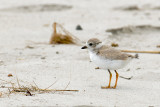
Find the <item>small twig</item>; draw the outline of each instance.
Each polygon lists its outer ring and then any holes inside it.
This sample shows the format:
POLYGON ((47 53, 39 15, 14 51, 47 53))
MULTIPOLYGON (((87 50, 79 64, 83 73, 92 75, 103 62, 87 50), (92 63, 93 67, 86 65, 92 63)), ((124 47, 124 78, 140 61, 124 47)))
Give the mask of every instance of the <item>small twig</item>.
POLYGON ((26 92, 26 90, 16 89, 12 89, 16 92, 26 92))
POLYGON ((136 53, 145 53, 156 54, 160 54, 160 51, 141 51, 129 50, 120 50, 123 52, 136 53))
POLYGON ((26 96, 32 96, 31 92, 28 90, 27 89, 26 96))

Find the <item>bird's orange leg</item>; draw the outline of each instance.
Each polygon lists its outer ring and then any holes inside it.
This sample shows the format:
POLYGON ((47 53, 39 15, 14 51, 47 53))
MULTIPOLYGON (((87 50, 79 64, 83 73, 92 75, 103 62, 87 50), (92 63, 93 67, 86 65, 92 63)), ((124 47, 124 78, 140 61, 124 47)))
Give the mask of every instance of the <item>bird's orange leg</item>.
POLYGON ((108 68, 108 71, 110 75, 109 85, 107 86, 101 86, 102 89, 112 88, 110 86, 111 84, 112 74, 108 68))
POLYGON ((116 88, 119 75, 115 69, 116 77, 116 79, 115 86, 111 87, 115 89, 116 88))

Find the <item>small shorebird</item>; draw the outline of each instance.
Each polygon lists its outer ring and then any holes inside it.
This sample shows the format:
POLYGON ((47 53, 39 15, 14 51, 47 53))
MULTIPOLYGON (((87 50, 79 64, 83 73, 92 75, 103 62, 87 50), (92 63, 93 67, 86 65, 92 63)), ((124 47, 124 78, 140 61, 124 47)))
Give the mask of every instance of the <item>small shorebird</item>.
POLYGON ((110 75, 109 83, 108 86, 102 86, 101 88, 103 89, 112 88, 116 88, 119 75, 117 72, 117 70, 122 68, 126 66, 133 58, 138 58, 138 54, 137 54, 134 56, 133 56, 129 54, 124 53, 119 50, 113 48, 109 46, 103 45, 101 41, 100 40, 96 38, 92 38, 91 40, 90 38, 86 44, 86 46, 84 46, 80 49, 88 49, 90 57, 90 60, 94 62, 99 67, 103 69, 108 70, 108 71, 110 75), (111 86, 112 72, 111 74, 110 70, 114 70, 116 74, 116 78, 115 85, 112 87, 111 86))

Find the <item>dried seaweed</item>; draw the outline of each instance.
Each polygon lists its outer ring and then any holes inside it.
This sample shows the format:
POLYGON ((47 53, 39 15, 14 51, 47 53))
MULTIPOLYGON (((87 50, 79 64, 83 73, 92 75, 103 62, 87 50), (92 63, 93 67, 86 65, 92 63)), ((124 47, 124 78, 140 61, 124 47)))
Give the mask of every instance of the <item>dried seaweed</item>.
MULTIPOLYGON (((39 88, 35 82, 34 81, 34 85, 27 86, 21 85, 20 86, 19 79, 16 77, 17 82, 18 86, 17 88, 16 83, 9 82, 5 80, 0 79, 0 80, 4 82, 13 85, 9 87, 7 86, 1 86, 0 88, 7 88, 9 91, 9 93, 5 93, 9 95, 13 93, 21 93, 19 92, 24 93, 24 95, 28 96, 32 96, 36 93, 43 93, 54 92, 63 91, 61 92, 65 91, 70 91, 77 92, 80 90, 68 90, 70 89, 67 90, 66 88, 67 88, 70 83, 71 82, 68 83, 66 87, 65 87, 65 89, 60 89, 61 90, 57 89, 49 89, 50 87, 54 85, 57 81, 56 81, 46 88, 44 89, 39 88)), ((0 93, 3 95, 1 91, 0 93)))
POLYGON ((49 43, 52 44, 81 44, 81 42, 78 38, 74 36, 66 30, 64 29, 62 25, 55 23, 53 25, 53 30, 54 30, 49 43), (57 27, 61 29, 59 30, 65 34, 59 33, 57 33, 57 27))

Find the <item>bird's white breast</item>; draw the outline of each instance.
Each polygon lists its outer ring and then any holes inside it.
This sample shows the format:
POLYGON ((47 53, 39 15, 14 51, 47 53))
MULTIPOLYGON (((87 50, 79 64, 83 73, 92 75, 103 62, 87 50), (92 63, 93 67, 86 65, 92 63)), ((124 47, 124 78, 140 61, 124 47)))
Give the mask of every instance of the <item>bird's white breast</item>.
POLYGON ((120 69, 124 67, 129 63, 131 59, 125 60, 113 60, 107 59, 103 57, 96 55, 96 53, 94 53, 90 51, 89 50, 90 60, 93 62, 99 67, 103 69, 107 69, 114 70, 120 69))

